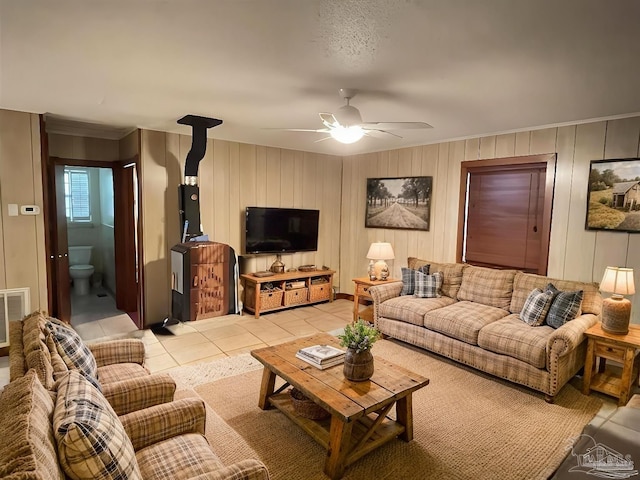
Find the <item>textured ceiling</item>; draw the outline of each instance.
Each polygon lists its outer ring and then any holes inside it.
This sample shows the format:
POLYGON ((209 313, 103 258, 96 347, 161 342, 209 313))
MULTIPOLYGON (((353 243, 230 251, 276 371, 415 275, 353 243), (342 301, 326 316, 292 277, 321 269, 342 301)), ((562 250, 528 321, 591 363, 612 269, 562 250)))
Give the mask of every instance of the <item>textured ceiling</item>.
POLYGON ((135 127, 189 133, 189 128, 175 124, 186 113, 220 118, 225 122, 208 133, 211 137, 264 145, 336 154, 368 152, 480 135, 640 113, 640 2, 636 0, 321 0, 90 0, 0 0, 0 107, 121 128, 135 127), (321 128, 318 112, 335 112, 342 104, 338 88, 354 88, 360 91, 351 104, 359 108, 365 121, 421 121, 433 125, 434 129, 396 131, 405 138, 365 138, 354 145, 343 145, 331 140, 317 142, 324 134, 271 130, 267 128, 321 128))

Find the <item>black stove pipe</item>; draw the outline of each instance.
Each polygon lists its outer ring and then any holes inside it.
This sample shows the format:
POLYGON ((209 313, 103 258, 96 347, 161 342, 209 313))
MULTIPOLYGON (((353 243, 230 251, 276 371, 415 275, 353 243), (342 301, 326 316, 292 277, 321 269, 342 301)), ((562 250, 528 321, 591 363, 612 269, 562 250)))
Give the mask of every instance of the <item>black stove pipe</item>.
POLYGON ((193 237, 202 235, 200 228, 200 212, 198 178, 197 176, 199 164, 206 152, 207 130, 208 129, 222 124, 222 120, 211 118, 192 115, 186 115, 176 122, 180 124, 192 126, 192 146, 186 157, 184 183, 179 186, 179 202, 180 224, 182 235, 182 242, 186 241, 193 237))

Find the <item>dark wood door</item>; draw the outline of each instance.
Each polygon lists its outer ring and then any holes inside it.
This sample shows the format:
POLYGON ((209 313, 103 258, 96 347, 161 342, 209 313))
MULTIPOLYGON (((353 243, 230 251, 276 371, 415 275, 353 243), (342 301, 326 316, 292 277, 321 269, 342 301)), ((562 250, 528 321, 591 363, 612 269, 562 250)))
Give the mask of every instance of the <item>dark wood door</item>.
POLYGON ((52 277, 55 283, 53 299, 54 303, 51 309, 51 314, 62 321, 70 322, 71 316, 70 287, 67 230, 67 223, 65 201, 64 178, 64 165, 54 165, 50 167, 52 184, 53 200, 52 210, 55 216, 55 221, 50 223, 52 245, 50 256, 50 263, 53 273, 52 277))
MULTIPOLYGON (((121 162, 113 168, 114 178, 114 196, 115 202, 114 237, 116 284, 116 308, 130 313, 138 311, 138 277, 137 270, 138 266, 136 238, 136 217, 135 212, 136 206, 134 190, 136 186, 135 177, 136 173, 135 162, 121 162)), ((134 320, 140 321, 139 315, 134 320)))

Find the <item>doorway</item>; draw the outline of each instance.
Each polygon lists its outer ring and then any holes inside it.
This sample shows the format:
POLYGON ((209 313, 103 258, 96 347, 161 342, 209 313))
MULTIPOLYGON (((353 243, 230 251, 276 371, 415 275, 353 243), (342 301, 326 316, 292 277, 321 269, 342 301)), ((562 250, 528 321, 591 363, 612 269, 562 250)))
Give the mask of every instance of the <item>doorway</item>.
POLYGON ((120 325, 106 329, 105 334, 123 333, 123 322, 135 329, 142 328, 141 288, 138 270, 140 264, 139 231, 139 156, 124 160, 106 161, 81 158, 66 158, 50 155, 46 133, 42 130, 44 138, 42 152, 43 158, 45 234, 48 264, 47 273, 49 300, 49 312, 54 316, 70 323, 75 327, 82 323, 99 321, 106 318, 120 325))
POLYGON ((555 165, 555 154, 463 162, 461 172, 461 206, 458 242, 458 261, 480 266, 516 269, 545 276, 547 271, 555 165))

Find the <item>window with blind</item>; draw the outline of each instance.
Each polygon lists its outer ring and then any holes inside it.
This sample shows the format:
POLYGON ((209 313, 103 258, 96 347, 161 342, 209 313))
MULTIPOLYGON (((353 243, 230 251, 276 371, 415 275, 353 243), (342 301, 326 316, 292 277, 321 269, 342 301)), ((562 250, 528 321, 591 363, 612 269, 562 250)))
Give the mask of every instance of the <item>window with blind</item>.
POLYGON ((66 218, 71 222, 91 222, 91 217, 90 179, 89 173, 86 169, 78 168, 65 168, 64 175, 66 218))
POLYGON ((463 162, 461 166, 461 197, 462 203, 461 220, 459 224, 458 259, 469 264, 499 268, 511 268, 545 275, 547 270, 555 164, 555 154, 536 155, 463 162))

